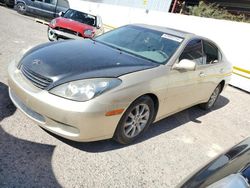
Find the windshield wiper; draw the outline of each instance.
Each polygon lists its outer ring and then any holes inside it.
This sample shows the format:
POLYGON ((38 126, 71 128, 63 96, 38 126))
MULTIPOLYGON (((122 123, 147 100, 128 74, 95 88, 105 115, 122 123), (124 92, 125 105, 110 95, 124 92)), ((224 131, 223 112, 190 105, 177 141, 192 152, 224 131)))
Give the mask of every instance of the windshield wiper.
POLYGON ((123 51, 125 52, 127 51, 123 50, 120 48, 109 44, 102 41, 96 40, 94 39, 95 42, 98 42, 104 45, 106 45, 119 51, 120 51, 121 54, 123 51))

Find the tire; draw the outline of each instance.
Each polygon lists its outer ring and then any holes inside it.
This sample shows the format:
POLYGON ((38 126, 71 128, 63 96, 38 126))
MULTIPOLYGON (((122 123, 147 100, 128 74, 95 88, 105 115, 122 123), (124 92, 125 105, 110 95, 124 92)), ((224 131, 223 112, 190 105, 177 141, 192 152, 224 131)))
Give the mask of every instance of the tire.
POLYGON ((55 34, 50 33, 52 32, 50 28, 51 27, 48 27, 47 31, 47 35, 50 42, 51 40, 51 42, 56 40, 56 38, 55 34))
POLYGON ((23 3, 19 2, 18 4, 17 2, 16 8, 18 13, 23 14, 27 13, 26 12, 26 5, 23 3))
POLYGON ((152 122, 155 116, 154 102, 153 101, 149 96, 142 96, 133 102, 126 111, 123 115, 119 122, 114 135, 114 139, 118 142, 122 144, 130 144, 144 133, 152 122))
POLYGON ((222 85, 220 83, 215 89, 209 99, 208 102, 201 104, 200 103, 200 108, 205 109, 203 110, 208 110, 212 108, 217 100, 219 96, 222 89, 222 85))

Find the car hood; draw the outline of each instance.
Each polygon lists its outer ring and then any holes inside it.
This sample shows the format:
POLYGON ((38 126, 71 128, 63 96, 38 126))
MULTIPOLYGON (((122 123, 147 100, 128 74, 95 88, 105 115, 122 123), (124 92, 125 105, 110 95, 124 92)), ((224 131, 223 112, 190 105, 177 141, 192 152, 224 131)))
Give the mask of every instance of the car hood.
POLYGON ((83 40, 74 40, 49 43, 43 44, 32 49, 26 53, 20 62, 19 66, 24 66, 34 73, 53 80, 53 84, 46 89, 49 89, 60 84, 75 80, 94 78, 117 77, 126 74, 156 67, 159 65, 148 60, 141 58, 132 55, 88 39, 83 40))
POLYGON ((83 23, 77 22, 79 21, 74 21, 74 20, 61 17, 57 18, 56 19, 56 27, 59 27, 75 31, 81 33, 82 33, 86 30, 94 30, 94 27, 83 23))

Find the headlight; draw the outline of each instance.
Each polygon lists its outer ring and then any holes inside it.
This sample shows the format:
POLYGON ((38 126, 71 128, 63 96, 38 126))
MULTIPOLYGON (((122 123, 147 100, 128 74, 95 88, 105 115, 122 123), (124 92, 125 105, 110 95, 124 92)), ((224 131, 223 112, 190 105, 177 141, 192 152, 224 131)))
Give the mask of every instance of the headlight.
POLYGON ((58 86, 50 90, 50 93, 65 98, 77 101, 81 101, 81 102, 89 100, 111 89, 116 87, 121 84, 121 80, 120 79, 112 78, 97 78, 95 79, 90 79, 74 81, 58 86))
POLYGON ((92 37, 93 33, 93 31, 91 30, 85 30, 84 32, 84 36, 87 37, 92 37))
POLYGON ((54 19, 49 23, 54 27, 56 26, 56 19, 54 19))

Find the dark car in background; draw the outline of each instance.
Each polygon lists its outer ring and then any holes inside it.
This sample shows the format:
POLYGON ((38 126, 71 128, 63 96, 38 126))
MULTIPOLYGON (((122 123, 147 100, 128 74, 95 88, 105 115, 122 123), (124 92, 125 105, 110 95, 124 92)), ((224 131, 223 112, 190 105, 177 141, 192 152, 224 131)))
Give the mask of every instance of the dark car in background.
POLYGON ((22 14, 30 14, 45 18, 50 19, 52 19, 59 16, 59 13, 65 11, 69 8, 69 4, 68 0, 16 0, 15 7, 18 12, 22 14))
POLYGON ((102 20, 100 16, 87 13, 72 9, 68 9, 65 13, 63 12, 60 13, 60 17, 53 19, 50 23, 48 27, 48 39, 51 41, 60 40, 58 39, 87 38, 92 38, 103 33, 104 31, 102 20))
POLYGON ((6 4, 7 7, 12 8, 13 8, 15 4, 15 0, 0 0, 0 3, 6 4))
POLYGON ((206 188, 204 187, 212 188, 248 188, 250 184, 250 137, 235 146, 225 153, 219 156, 201 169, 193 174, 177 187, 184 188, 206 188))

